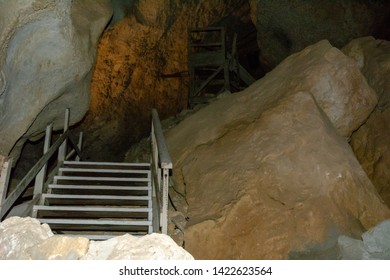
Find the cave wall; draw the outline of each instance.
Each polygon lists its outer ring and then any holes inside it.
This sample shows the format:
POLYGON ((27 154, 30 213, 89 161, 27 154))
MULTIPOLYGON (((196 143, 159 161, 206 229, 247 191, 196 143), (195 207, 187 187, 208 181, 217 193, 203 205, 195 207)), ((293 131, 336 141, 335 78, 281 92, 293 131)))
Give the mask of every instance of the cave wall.
POLYGON ((106 31, 99 44, 98 51, 98 57, 92 80, 91 91, 91 105, 86 117, 81 126, 76 129, 85 131, 85 146, 84 150, 87 159, 91 158, 97 160, 121 160, 129 146, 148 134, 150 128, 151 108, 155 107, 160 113, 161 118, 176 114, 187 107, 188 84, 187 69, 187 29, 191 27, 204 27, 218 23, 221 19, 233 14, 236 21, 251 23, 249 15, 249 5, 247 1, 228 1, 217 0, 213 1, 140 1, 136 3, 125 17, 106 31))
POLYGON ((66 108, 70 108, 71 112, 70 122, 73 124, 81 120, 89 107, 89 91, 91 74, 95 60, 96 46, 101 33, 112 15, 110 1, 67 1, 42 0, 36 1, 1 1, 0 3, 0 91, 0 155, 18 158, 21 148, 27 139, 37 139, 48 124, 54 123, 54 129, 60 129, 63 125, 64 113, 66 108))
POLYGON ((356 156, 367 174, 386 203, 390 206, 390 102, 390 41, 378 40, 372 37, 364 37, 352 41, 343 48, 343 52, 356 60, 361 70, 370 85, 376 92, 378 99, 378 103, 374 111, 369 118, 352 136, 350 142, 356 156))
POLYGON ((250 0, 252 11, 252 18, 257 28, 258 34, 257 38, 260 50, 260 60, 263 67, 271 69, 280 63, 287 56, 323 39, 329 40, 332 45, 338 48, 342 48, 352 39, 373 34, 376 38, 389 39, 390 2, 386 0, 372 0, 368 1, 356 0, 277 0, 250 0))

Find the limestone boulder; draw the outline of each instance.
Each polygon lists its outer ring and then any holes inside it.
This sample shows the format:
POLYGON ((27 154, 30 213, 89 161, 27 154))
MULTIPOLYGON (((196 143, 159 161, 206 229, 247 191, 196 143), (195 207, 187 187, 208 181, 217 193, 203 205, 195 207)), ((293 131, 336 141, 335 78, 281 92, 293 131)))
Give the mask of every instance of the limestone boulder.
POLYGON ((185 248, 197 259, 287 259, 296 252, 321 249, 320 243, 337 244, 337 236, 344 232, 357 237, 365 230, 390 216, 390 211, 383 202, 352 152, 346 138, 365 121, 375 105, 377 100, 375 93, 367 84, 356 63, 326 41, 322 41, 288 58, 263 78, 242 92, 224 97, 192 115, 167 132, 166 137, 173 161, 175 189, 186 196, 188 207, 186 215, 188 222, 184 231, 185 248))
POLYGON ((53 236, 32 247, 28 248, 24 254, 25 259, 40 260, 75 260, 79 259, 86 254, 89 248, 90 243, 89 239, 81 237, 72 237, 60 236, 56 235, 58 236, 53 236))
POLYGON ((117 260, 125 259, 134 260, 193 260, 192 256, 182 248, 177 245, 169 236, 155 233, 141 237, 132 236, 128 234, 105 241, 97 242, 91 241, 90 247, 88 253, 82 258, 87 260, 91 259, 100 260, 98 259, 117 260))
POLYGON ((363 233, 360 239, 356 239, 345 236, 340 236, 338 240, 339 258, 349 260, 353 259, 356 260, 369 259, 390 260, 390 220, 385 220, 374 227, 363 233))
POLYGON ((71 108, 71 124, 77 123, 83 117, 89 107, 89 90, 91 74, 95 61, 96 46, 100 35, 111 16, 111 6, 109 0, 97 1, 90 0, 84 1, 73 1, 69 0, 61 1, 45 0, 12 1, 0 0, 0 126, 0 154, 7 156, 12 150, 12 155, 17 156, 23 143, 28 139, 38 137, 48 124, 53 122, 55 130, 63 127, 64 112, 66 108, 71 108))
POLYGON ((347 44, 352 39, 373 34, 385 37, 390 35, 388 29, 388 15, 390 11, 390 6, 387 0, 371 1, 362 1, 350 0, 338 1, 296 0, 292 1, 278 0, 269 1, 265 0, 250 0, 252 10, 251 12, 253 21, 257 29, 257 38, 260 51, 260 60, 262 64, 267 66, 272 69, 288 56, 302 49, 323 39, 327 39, 336 47, 341 48, 347 44))
POLYGON ((344 53, 356 60, 362 72, 370 85, 375 91, 378 97, 378 105, 365 124, 354 133, 351 139, 351 145, 359 161, 382 197, 389 206, 390 204, 390 126, 389 122, 390 116, 390 41, 376 40, 372 37, 364 37, 352 41, 342 49, 344 53))
POLYGON ((46 223, 41 225, 39 221, 35 219, 27 217, 28 218, 13 217, 8 219, 7 219, 0 223, 0 259, 28 259, 28 256, 25 255, 25 251, 30 248, 41 243, 46 240, 53 235, 48 225, 46 223))
POLYGON ((80 259, 89 260, 119 260, 123 259, 140 260, 192 260, 193 258, 189 253, 175 243, 169 236, 161 234, 152 234, 141 237, 128 235, 119 236, 105 241, 92 241, 83 237, 71 237, 60 235, 54 235, 47 224, 41 224, 37 219, 29 218, 11 217, 0 223, 0 260, 24 260, 28 259, 37 260, 76 260, 80 259))

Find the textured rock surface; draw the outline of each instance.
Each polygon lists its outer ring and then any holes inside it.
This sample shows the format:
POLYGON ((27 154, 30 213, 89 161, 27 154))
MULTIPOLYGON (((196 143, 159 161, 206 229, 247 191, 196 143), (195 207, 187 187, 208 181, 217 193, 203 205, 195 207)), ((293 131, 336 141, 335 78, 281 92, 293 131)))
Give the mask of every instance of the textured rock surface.
POLYGON ((82 259, 98 259, 119 260, 123 259, 138 260, 175 260, 179 259, 184 260, 190 260, 194 258, 182 248, 176 245, 176 244, 169 236, 160 234, 151 234, 141 237, 137 237, 129 235, 125 235, 111 239, 107 241, 97 242, 91 242, 88 254, 82 259))
POLYGON ((343 52, 356 60, 360 67, 368 82, 378 95, 378 105, 365 124, 354 133, 351 139, 351 145, 360 163, 384 200, 390 207, 390 103, 390 41, 376 40, 372 37, 366 37, 351 41, 348 45, 343 48, 343 52))
POLYGON ((43 260, 51 260, 55 259, 60 260, 72 260, 79 259, 86 254, 89 248, 90 242, 87 238, 77 237, 53 236, 30 248, 25 252, 26 259, 43 260))
POLYGON ((39 244, 45 240, 53 235, 49 227, 45 224, 41 225, 37 219, 28 218, 12 217, 0 223, 0 259, 27 259, 27 256, 24 254, 26 249, 39 244))
POLYGON ((129 146, 136 142, 149 133, 152 106, 157 108, 162 118, 178 113, 187 106, 188 79, 185 72, 187 68, 187 31, 189 27, 204 27, 215 23, 227 15, 241 17, 240 13, 247 14, 240 20, 251 23, 248 12, 238 9, 245 1, 222 0, 208 1, 140 1, 134 4, 130 14, 104 33, 98 48, 98 58, 92 81, 91 92, 91 107, 80 129, 85 131, 85 150, 86 156, 99 160, 121 160, 129 146), (173 75, 165 78, 164 75, 173 75))
POLYGON ((362 237, 365 249, 373 256, 377 258, 386 259, 390 259, 390 220, 386 220, 362 234, 362 237))
POLYGON ((301 50, 305 47, 326 38, 336 47, 340 48, 347 44, 351 39, 369 35, 384 36, 389 36, 388 25, 388 15, 390 11, 390 6, 388 0, 370 1, 344 0, 343 1, 307 0, 295 0, 291 1, 281 0, 275 0, 271 1, 263 0, 250 0, 252 9, 252 18, 257 28, 258 34, 258 42, 260 50, 260 59, 263 64, 273 68, 289 55, 301 50))
POLYGON ((376 102, 375 94, 367 84, 355 63, 326 41, 322 41, 288 58, 270 73, 243 92, 224 97, 184 120, 168 132, 166 136, 175 167, 174 172, 175 188, 181 193, 186 195, 189 210, 186 214, 189 219, 185 233, 185 248, 197 259, 285 259, 294 251, 305 251, 309 245, 325 242, 328 237, 346 233, 359 236, 364 228, 369 228, 390 215, 390 211, 382 201, 356 159, 347 142, 340 134, 347 136, 365 121, 376 102), (360 108, 369 107, 363 114, 360 108))
POLYGON ((165 260, 189 260, 194 258, 190 254, 176 244, 169 236, 161 234, 154 234, 138 237, 127 235, 120 236, 106 241, 91 241, 85 238, 77 237, 69 237, 58 235, 54 235, 47 224, 40 224, 38 220, 29 217, 25 218, 16 217, 12 217, 0 223, 0 259, 16 260, 19 259, 35 259, 50 260, 54 259, 71 260, 82 259, 93 260, 97 259, 101 260, 110 259, 165 260))
POLYGON ((386 220, 372 228, 362 234, 362 240, 352 238, 345 236, 340 236, 338 240, 339 255, 341 259, 351 260, 352 259, 358 260, 361 259, 375 259, 390 260, 390 220, 386 220))
POLYGON ((12 153, 17 156, 23 143, 28 139, 36 136, 42 132, 47 124, 53 122, 56 129, 60 128, 63 124, 64 112, 66 108, 71 108, 71 124, 79 121, 84 115, 88 108, 89 102, 89 90, 92 68, 95 61, 95 55, 98 38, 111 16, 111 8, 108 0, 98 1, 89 0, 85 1, 56 1, 50 0, 30 1, 12 1, 0 0, 0 7, 0 78, 0 155, 8 155, 13 148, 12 153))

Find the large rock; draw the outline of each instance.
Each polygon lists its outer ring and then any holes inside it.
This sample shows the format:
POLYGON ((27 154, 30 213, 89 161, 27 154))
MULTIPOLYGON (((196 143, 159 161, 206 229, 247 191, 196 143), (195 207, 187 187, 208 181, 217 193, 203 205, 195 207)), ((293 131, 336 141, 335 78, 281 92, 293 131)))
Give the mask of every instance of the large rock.
POLYGON ((370 35, 385 36, 389 36, 388 25, 388 15, 390 11, 390 6, 388 0, 370 1, 344 0, 340 1, 296 0, 292 1, 280 0, 250 0, 252 9, 252 18, 257 28, 257 32, 261 63, 271 68, 275 67, 287 56, 300 50, 323 39, 327 39, 336 47, 340 48, 347 44, 351 39, 370 35))
POLYGON ((39 244, 29 248, 24 252, 25 259, 44 260, 72 260, 79 259, 86 254, 89 248, 89 241, 87 238, 79 237, 52 236, 39 244))
POLYGON ((373 259, 390 260, 390 220, 385 220, 379 224, 374 227, 363 233, 361 239, 356 239, 345 236, 340 236, 338 240, 339 258, 349 260, 353 259, 355 260, 364 259, 373 259))
POLYGON ((75 1, 67 0, 63 1, 43 0, 14 1, 0 0, 0 109, 0 155, 8 155, 12 149, 12 154, 17 156, 23 143, 29 138, 33 138, 40 134, 50 122, 54 122, 54 128, 58 129, 63 126, 64 112, 66 108, 71 108, 71 125, 80 120, 87 111, 89 104, 89 89, 92 70, 95 60, 96 45, 100 35, 111 16, 112 11, 108 0, 98 1, 89 0, 85 1, 75 1))
POLYGON ((188 203, 188 223, 185 232, 185 248, 197 259, 284 259, 296 251, 304 251, 315 244, 332 241, 334 246, 340 233, 358 236, 365 229, 390 216, 390 211, 381 200, 372 184, 360 166, 344 136, 348 136, 365 121, 376 103, 375 93, 367 84, 356 63, 326 41, 322 41, 296 54, 291 56, 265 77, 243 92, 225 97, 187 118, 167 133, 167 140, 174 163, 174 178, 176 190, 185 195, 188 203))
POLYGON ((47 224, 41 224, 37 219, 29 218, 11 217, 0 223, 0 259, 16 260, 21 259, 30 259, 51 260, 55 259, 64 260, 75 260, 79 259, 94 260, 116 259, 147 260, 192 260, 193 258, 190 254, 176 244, 169 236, 161 234, 152 234, 140 237, 128 235, 119 236, 105 241, 90 241, 89 239, 81 237, 70 237, 59 235, 54 235, 47 224))
POLYGON ((193 260, 193 257, 181 247, 177 246, 175 242, 167 235, 159 234, 152 234, 141 237, 132 236, 127 234, 122 236, 113 238, 109 240, 100 242, 91 242, 88 254, 83 257, 84 260, 93 259, 97 260, 101 259, 114 260, 128 259, 133 260, 189 260, 193 260))
MULTIPOLYGON (((175 114, 187 107, 188 99, 188 78, 186 74, 187 68, 187 29, 193 27, 205 27, 215 23, 225 16, 237 13, 237 6, 242 5, 245 1, 224 1, 220 0, 210 1, 139 1, 133 5, 129 14, 105 32, 99 44, 97 62, 92 81, 91 92, 91 106, 80 129, 85 132, 85 147, 84 152, 87 158, 92 158, 96 160, 121 160, 130 145, 135 143, 148 134, 150 129, 151 108, 157 108, 162 118, 175 114)), ((248 15, 246 21, 251 22, 248 15)))
POLYGON ((378 105, 365 124, 354 133, 351 139, 351 145, 360 163, 384 200, 390 207, 390 125, 389 121, 390 117, 390 41, 376 40, 372 37, 366 37, 351 41, 348 45, 343 48, 343 52, 357 61, 362 72, 370 85, 378 95, 378 105))
POLYGON ((0 223, 0 259, 27 259, 28 257, 24 254, 27 249, 39 244, 45 240, 53 235, 48 225, 46 224, 41 225, 39 221, 33 218, 29 218, 12 217, 0 223))

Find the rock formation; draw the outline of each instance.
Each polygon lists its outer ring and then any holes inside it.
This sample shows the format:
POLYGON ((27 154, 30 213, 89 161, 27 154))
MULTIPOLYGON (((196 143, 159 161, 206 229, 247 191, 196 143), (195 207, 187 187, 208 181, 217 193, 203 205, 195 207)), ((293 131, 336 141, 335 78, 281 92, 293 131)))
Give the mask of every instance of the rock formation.
POLYGON ((362 234, 361 239, 356 239, 346 236, 340 236, 338 239, 338 244, 339 258, 347 260, 371 260, 375 259, 380 260, 390 260, 390 220, 386 220, 372 228, 362 234))
POLYGON ((260 59, 262 64, 267 66, 271 69, 280 63, 287 56, 300 50, 323 39, 329 40, 332 45, 339 48, 343 47, 352 39, 364 36, 372 35, 382 37, 390 36, 388 28, 388 15, 390 12, 390 6, 387 0, 371 1, 362 1, 352 0, 336 1, 298 0, 291 1, 279 0, 268 1, 262 0, 250 0, 252 11, 252 17, 258 32, 258 41, 260 52, 260 59))
POLYGON ((378 97, 378 105, 365 124, 354 133, 351 139, 351 145, 360 163, 384 200, 390 207, 390 126, 389 122, 390 118, 390 41, 376 40, 372 37, 366 37, 351 41, 348 45, 343 48, 343 52, 356 60, 362 72, 370 85, 375 91, 378 97))
POLYGON ((365 230, 390 217, 390 213, 356 159, 346 139, 364 122, 373 109, 377 101, 375 93, 368 85, 355 62, 324 40, 288 58, 263 78, 242 92, 224 97, 187 118, 167 133, 167 140, 174 163, 175 190, 185 196, 189 209, 182 208, 188 218, 185 234, 185 248, 197 259, 285 259, 297 252, 319 249, 314 244, 332 243, 335 247, 339 233, 358 236, 365 230))
POLYGON ((132 6, 132 12, 105 32, 99 45, 97 62, 92 81, 91 92, 91 107, 80 129, 85 131, 86 146, 85 152, 87 158, 91 157, 96 160, 121 160, 129 146, 136 142, 149 133, 152 107, 158 108, 161 118, 176 114, 187 107, 188 84, 187 69, 187 30, 191 27, 204 27, 215 24, 228 15, 241 21, 252 24, 249 15, 249 5, 244 0, 236 1, 205 1, 140 1, 132 6))
POLYGON ((63 126, 64 112, 66 108, 71 108, 71 124, 75 123, 83 117, 89 106, 89 90, 91 73, 95 60, 95 52, 98 38, 111 16, 111 8, 108 0, 98 1, 89 0, 85 1, 75 1, 31 0, 29 1, 0 1, 0 24, 1 28, 0 43, 0 155, 8 156, 11 151, 13 156, 18 157, 21 147, 27 139, 37 138, 48 124, 54 122, 54 128, 58 129, 63 126))
POLYGON ((38 220, 31 218, 12 217, 0 223, 0 259, 5 260, 19 260, 32 259, 51 260, 55 259, 64 260, 75 260, 79 259, 92 260, 123 260, 127 259, 134 260, 190 260, 194 258, 182 248, 176 245, 174 241, 168 236, 160 234, 153 234, 142 237, 137 237, 129 235, 125 235, 117 237, 104 241, 91 241, 86 238, 80 237, 70 237, 59 235, 53 235, 47 224, 40 224, 38 220))

